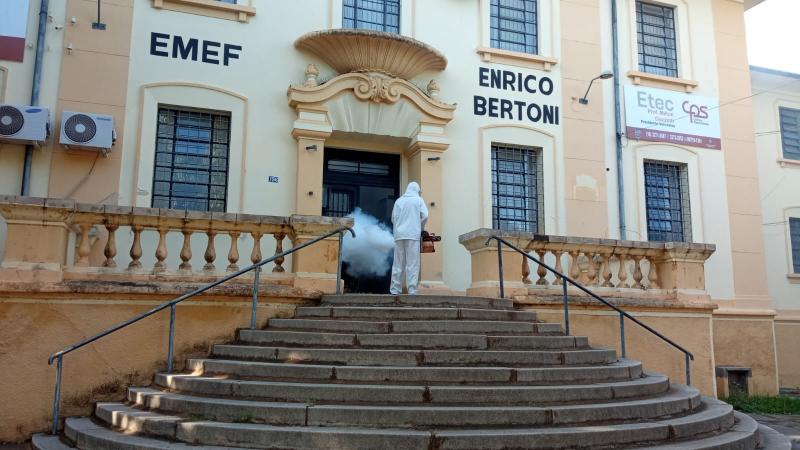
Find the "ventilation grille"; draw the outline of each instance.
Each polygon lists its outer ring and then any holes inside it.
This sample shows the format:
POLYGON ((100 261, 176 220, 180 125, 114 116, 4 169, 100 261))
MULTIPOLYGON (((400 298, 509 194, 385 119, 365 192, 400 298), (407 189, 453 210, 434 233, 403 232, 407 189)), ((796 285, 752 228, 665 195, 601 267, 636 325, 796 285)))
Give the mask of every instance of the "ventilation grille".
POLYGON ((11 136, 19 132, 22 128, 25 122, 24 117, 21 111, 14 107, 5 105, 0 107, 0 135, 5 136, 11 136))
POLYGON ((64 132, 71 141, 78 143, 85 143, 91 141, 95 136, 97 129, 94 119, 84 114, 75 114, 68 118, 64 126, 64 132))

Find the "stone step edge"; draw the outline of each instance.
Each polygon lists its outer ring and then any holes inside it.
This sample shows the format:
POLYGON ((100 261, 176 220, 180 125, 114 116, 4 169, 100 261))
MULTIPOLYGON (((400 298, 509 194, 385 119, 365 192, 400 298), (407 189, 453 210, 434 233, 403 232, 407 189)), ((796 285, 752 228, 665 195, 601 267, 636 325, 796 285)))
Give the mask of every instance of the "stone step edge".
MULTIPOLYGON (((399 364, 385 363, 385 359, 378 359, 383 363, 372 365, 371 363, 351 364, 345 361, 351 358, 390 357, 404 357, 414 365, 403 365, 404 367, 453 365, 458 366, 457 362, 433 364, 445 353, 464 353, 469 356, 521 356, 538 357, 558 356, 559 362, 555 364, 542 364, 529 367, 572 366, 567 360, 574 360, 574 356, 602 355, 616 350, 609 348, 596 348, 579 346, 571 347, 548 347, 528 350, 515 348, 499 349, 389 349, 371 348, 301 347, 248 344, 219 344, 213 346, 211 356, 206 359, 261 362, 290 361, 295 364, 336 365, 350 366, 359 365, 370 367, 385 367, 399 364), (323 353, 335 354, 337 352, 344 352, 339 361, 318 360, 323 353), (297 354, 292 357, 292 352, 301 352, 309 357, 300 358, 297 354), (248 356, 242 352, 256 353, 248 356)), ((488 367, 475 362, 461 363, 476 367, 488 367)), ((508 364, 497 361, 495 364, 508 364)))
MULTIPOLYGON (((650 420, 667 416, 676 417, 698 412, 701 405, 699 392, 691 388, 678 386, 663 394, 635 400, 608 401, 578 405, 526 406, 474 406, 470 405, 446 406, 428 404, 410 405, 355 405, 333 404, 318 405, 313 403, 253 401, 226 398, 222 399, 170 393, 147 388, 133 389, 134 400, 137 414, 156 413, 184 417, 191 412, 191 406, 208 420, 229 422, 245 416, 260 423, 288 426, 351 426, 412 428, 417 427, 507 427, 517 425, 540 427, 573 425, 584 426, 611 421, 621 423, 637 420, 650 420), (532 422, 526 423, 516 422, 522 417, 532 422), (416 420, 422 415, 428 415, 428 419, 416 420), (434 415, 439 422, 426 422, 433 419, 434 415)), ((96 416, 105 421, 114 416, 121 404, 111 403, 97 403, 96 416)))
MULTIPOLYGON (((493 321, 497 319, 477 319, 470 317, 465 318, 465 315, 480 314, 491 312, 505 313, 512 317, 517 316, 529 316, 531 320, 513 320, 507 317, 505 321, 515 321, 544 323, 537 319, 538 315, 536 311, 530 310, 511 310, 501 309, 497 310, 465 307, 427 307, 373 306, 297 306, 295 319, 332 319, 336 320, 347 319, 356 319, 363 321, 385 320, 386 317, 374 318, 375 311, 387 313, 414 311, 418 313, 429 313, 433 314, 445 313, 446 319, 439 318, 427 320, 476 320, 493 321), (369 317, 362 316, 348 317, 346 313, 357 314, 361 312, 369 312, 369 317), (341 315, 333 314, 337 310, 341 315)), ((418 320, 426 320, 422 317, 408 319, 396 318, 390 319, 395 321, 418 320)))
MULTIPOLYGON (((584 385, 516 386, 482 386, 458 385, 444 386, 432 384, 417 385, 349 384, 321 383, 266 382, 200 377, 194 378, 159 374, 154 380, 154 387, 170 393, 211 398, 225 398, 241 400, 284 402, 299 402, 319 404, 344 404, 375 405, 379 404, 450 406, 479 405, 494 406, 528 404, 539 406, 588 404, 593 402, 642 398, 666 393, 670 388, 668 377, 661 375, 653 375, 643 378, 615 383, 600 383, 584 385), (294 396, 297 389, 315 390, 320 389, 329 389, 337 393, 322 399, 323 395, 309 395, 302 399, 285 395, 254 395, 259 389, 290 390, 294 396), (481 395, 487 390, 498 390, 511 399, 501 397, 497 400, 472 402, 468 397, 473 394, 481 395), (528 394, 546 396, 565 391, 573 392, 566 401, 544 399, 527 401, 522 396, 528 394), (359 394, 369 394, 377 390, 387 398, 392 398, 392 393, 400 393, 401 400, 357 400, 359 394), (205 385, 206 389, 195 389, 180 386, 193 383, 205 385), (332 399, 338 396, 354 399, 345 401, 332 399), (452 401, 452 397, 460 397, 464 400, 452 401), (582 390, 590 390, 590 393, 577 393, 582 390), (512 398, 520 398, 519 402, 513 403, 512 398), (218 386, 215 391, 211 386, 218 386)), ((129 388, 127 400, 133 401, 137 392, 142 388, 129 388)))
MULTIPOLYGON (((563 433, 564 429, 541 428, 529 429, 493 429, 416 431, 412 430, 384 429, 379 430, 363 428, 339 427, 278 427, 263 425, 233 424, 224 424, 206 423, 212 427, 220 428, 229 427, 247 431, 257 428, 267 432, 290 434, 297 436, 301 433, 326 434, 342 437, 353 436, 365 438, 373 437, 379 440, 382 436, 403 437, 421 437, 418 448, 428 448, 432 443, 441 444, 442 438, 459 438, 468 439, 472 436, 482 434, 502 439, 512 434, 533 438, 547 432, 563 433)), ((95 441, 104 441, 108 444, 129 442, 135 444, 141 449, 197 450, 196 446, 136 435, 126 435, 95 424, 90 418, 67 418, 65 424, 65 433, 75 438, 80 434, 87 435, 95 441)), ((643 428, 642 425, 625 425, 608 425, 599 430, 595 427, 566 428, 575 433, 581 433, 583 440, 592 434, 621 430, 629 432, 643 428)), ((645 425, 645 429, 663 429, 663 435, 667 438, 672 435, 673 420, 662 420, 645 425)), ((627 443, 641 445, 649 441, 640 440, 627 443)), ((133 448, 135 447, 115 445, 115 448, 133 448)), ((204 446, 208 449, 216 449, 220 447, 204 446)))
MULTIPOLYGON (((211 359, 188 359, 187 368, 192 374, 215 374, 232 376, 239 379, 246 379, 332 380, 353 382, 364 381, 363 376, 373 373, 387 373, 419 370, 430 375, 443 373, 447 370, 456 370, 465 374, 469 373, 471 379, 483 378, 483 381, 472 381, 476 384, 499 384, 516 383, 526 385, 539 382, 553 374, 571 375, 575 372, 594 371, 605 369, 612 371, 620 369, 619 361, 608 364, 561 365, 542 367, 524 367, 520 368, 504 366, 498 367, 440 366, 368 366, 358 365, 346 366, 327 364, 294 364, 211 359), (262 369, 287 369, 287 374, 277 373, 273 376, 253 375, 237 375, 234 370, 241 367, 253 369, 254 364, 262 369), (221 363, 228 366, 225 371, 216 373, 211 370, 205 371, 205 363, 221 363), (360 372, 362 373, 361 378, 355 376, 360 372), (343 371, 347 376, 341 377, 343 371)), ((641 365, 626 364, 621 367, 629 369, 627 378, 635 378, 634 374, 640 376, 641 365)), ((390 379, 383 378, 383 384, 391 384, 390 379)), ((462 385, 462 381, 450 381, 462 385)), ((589 379, 586 377, 577 379, 589 379)), ((420 382, 416 378, 414 382, 420 382)))

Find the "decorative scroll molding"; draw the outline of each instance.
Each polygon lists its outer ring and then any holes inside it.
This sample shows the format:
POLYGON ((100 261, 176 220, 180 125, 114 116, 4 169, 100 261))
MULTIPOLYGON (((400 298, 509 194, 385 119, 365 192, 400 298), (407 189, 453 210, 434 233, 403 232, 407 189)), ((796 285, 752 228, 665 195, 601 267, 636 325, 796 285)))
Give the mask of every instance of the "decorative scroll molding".
POLYGON ((393 104, 404 98, 411 102, 426 118, 430 123, 445 124, 452 120, 455 105, 444 103, 423 93, 417 86, 405 80, 374 73, 345 73, 321 85, 315 86, 316 78, 310 83, 308 79, 303 86, 290 86, 287 93, 290 106, 296 109, 305 109, 312 106, 320 106, 344 92, 352 91, 354 96, 363 101, 369 101, 380 104, 393 104))

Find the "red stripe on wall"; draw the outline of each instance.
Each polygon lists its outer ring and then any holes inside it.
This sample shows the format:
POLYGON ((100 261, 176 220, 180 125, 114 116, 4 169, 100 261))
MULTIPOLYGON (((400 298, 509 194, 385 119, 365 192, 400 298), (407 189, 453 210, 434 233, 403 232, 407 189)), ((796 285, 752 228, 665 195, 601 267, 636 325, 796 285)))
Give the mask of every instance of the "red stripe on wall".
POLYGON ((0 36, 0 60, 5 60, 19 62, 23 62, 25 49, 25 39, 20 37, 0 36))

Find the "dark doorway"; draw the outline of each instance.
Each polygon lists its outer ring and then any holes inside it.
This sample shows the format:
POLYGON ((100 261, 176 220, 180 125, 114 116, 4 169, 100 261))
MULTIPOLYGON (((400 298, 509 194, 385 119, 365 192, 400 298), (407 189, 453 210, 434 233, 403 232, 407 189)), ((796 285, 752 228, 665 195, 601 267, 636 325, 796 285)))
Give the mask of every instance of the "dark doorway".
MULTIPOLYGON (((399 155, 325 148, 323 183, 323 216, 346 217, 358 207, 365 213, 374 217, 391 228, 391 214, 394 203, 399 194, 399 155)), ((389 293, 390 273, 382 277, 352 277, 346 273, 346 263, 342 268, 346 292, 371 293, 389 293)))

